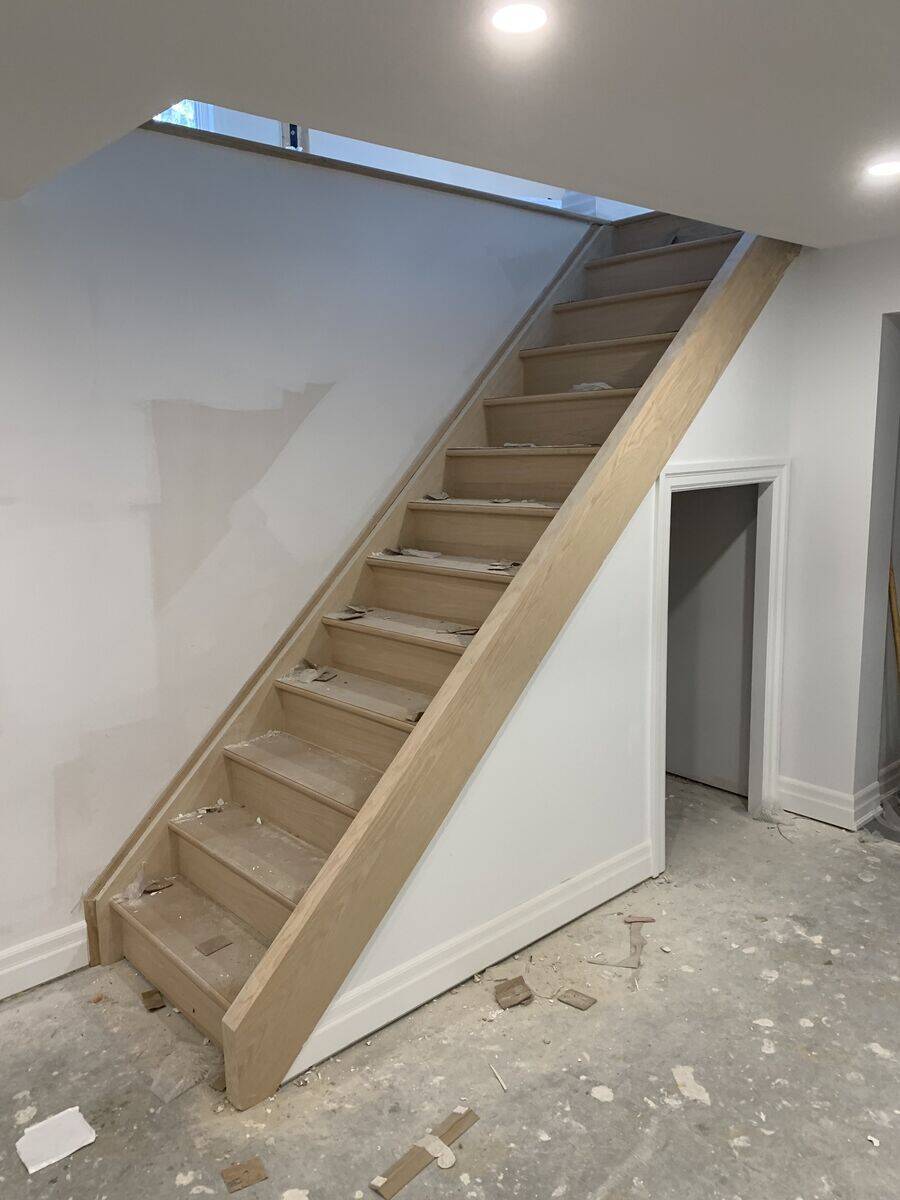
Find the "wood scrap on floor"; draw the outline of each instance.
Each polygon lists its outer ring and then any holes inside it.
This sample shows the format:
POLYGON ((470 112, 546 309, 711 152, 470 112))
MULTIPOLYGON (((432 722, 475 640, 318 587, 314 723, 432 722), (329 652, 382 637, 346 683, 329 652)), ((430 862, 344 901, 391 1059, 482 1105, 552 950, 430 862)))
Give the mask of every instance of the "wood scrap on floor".
POLYGON ((533 992, 521 975, 501 982, 496 985, 494 995, 496 1002, 501 1009, 507 1009, 522 1004, 529 1004, 533 998, 533 992))
POLYGON ((235 1193, 268 1179, 268 1174, 261 1160, 257 1155, 242 1163, 238 1163, 224 1169, 220 1173, 229 1193, 235 1193))
POLYGON ((159 878, 145 882, 142 890, 144 895, 150 895, 155 894, 174 885, 174 878, 159 878))
POLYGON ((581 1011, 585 1011, 592 1007, 596 1002, 595 998, 574 988, 565 988, 557 994, 556 999, 562 1003, 581 1011))
POLYGON ((425 1137, 418 1142, 390 1167, 386 1173, 375 1177, 370 1184, 371 1189, 384 1200, 389 1200, 434 1161, 441 1165, 453 1166, 453 1162, 446 1159, 441 1163, 443 1152, 477 1122, 478 1116, 472 1109, 465 1106, 458 1106, 425 1137))
POLYGON ((166 1001, 161 993, 156 989, 151 989, 141 992, 141 1000, 145 1008, 149 1012, 156 1011, 166 1006, 166 1001))

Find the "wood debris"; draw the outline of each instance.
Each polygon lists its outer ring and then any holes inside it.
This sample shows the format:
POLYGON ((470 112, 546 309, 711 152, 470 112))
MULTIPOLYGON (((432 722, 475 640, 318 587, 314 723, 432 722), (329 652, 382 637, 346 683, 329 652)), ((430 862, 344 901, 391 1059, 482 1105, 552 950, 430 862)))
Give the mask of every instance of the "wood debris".
POLYGON ((145 895, 155 894, 172 886, 174 882, 174 878, 160 878, 151 880, 145 882, 142 890, 145 895))
POLYGON ((141 993, 141 999, 145 1009, 149 1012, 153 1012, 166 1006, 166 1001, 160 992, 156 989, 149 989, 141 993))
MULTIPOLYGON (((444 1151, 478 1121, 478 1115, 471 1109, 465 1106, 458 1106, 424 1138, 413 1146, 382 1175, 376 1176, 370 1183, 371 1189, 384 1200, 390 1200, 434 1161, 440 1164, 444 1151)), ((445 1158, 444 1163, 448 1166, 453 1164, 445 1158)))
POLYGON ((435 491, 431 492, 426 492, 424 499, 432 501, 445 501, 449 499, 448 493, 444 491, 435 491))
POLYGON ((629 915, 624 917, 624 923, 628 925, 632 924, 655 923, 655 918, 647 916, 637 916, 629 915))
POLYGON ((572 988, 565 988, 557 994, 556 999, 562 1003, 582 1011, 586 1011, 596 1003, 596 999, 587 994, 572 988))
POLYGON ((512 979, 504 980, 496 985, 494 994, 496 1002, 501 1009, 506 1009, 523 1004, 531 1003, 534 994, 521 975, 512 979))
POLYGON ((268 1175, 262 1161, 257 1155, 242 1163, 235 1164, 221 1171, 221 1175, 229 1193, 234 1193, 268 1179, 268 1175))
POLYGON ((201 954, 207 957, 232 944, 231 939, 223 935, 217 935, 197 944, 196 948, 201 954))

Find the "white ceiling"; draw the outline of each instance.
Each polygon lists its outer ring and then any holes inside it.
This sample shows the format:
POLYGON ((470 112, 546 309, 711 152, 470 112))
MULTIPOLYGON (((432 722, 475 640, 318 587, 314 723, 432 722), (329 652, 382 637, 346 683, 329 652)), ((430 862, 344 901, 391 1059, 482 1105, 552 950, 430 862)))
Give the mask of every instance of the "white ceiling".
POLYGON ((136 126, 177 99, 189 97, 464 163, 820 246, 900 233, 900 184, 861 182, 861 169, 873 158, 900 154, 900 0, 543 0, 552 17, 544 31, 527 37, 502 36, 489 26, 490 0, 71 0, 3 0, 0 16, 0 196, 14 197, 136 126))

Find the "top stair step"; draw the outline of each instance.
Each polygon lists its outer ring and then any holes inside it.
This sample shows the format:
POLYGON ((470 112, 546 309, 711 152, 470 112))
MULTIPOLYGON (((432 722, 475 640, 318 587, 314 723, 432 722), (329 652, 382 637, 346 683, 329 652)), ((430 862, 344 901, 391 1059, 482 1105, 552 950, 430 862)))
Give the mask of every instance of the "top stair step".
POLYGON ((693 282, 559 303, 553 307, 553 342, 570 343, 656 334, 680 328, 700 299, 711 280, 700 280, 693 282))
POLYGON ((621 293, 634 292, 712 279, 737 243, 741 235, 734 233, 638 250, 591 261, 585 265, 585 279, 588 297, 612 296, 621 293))

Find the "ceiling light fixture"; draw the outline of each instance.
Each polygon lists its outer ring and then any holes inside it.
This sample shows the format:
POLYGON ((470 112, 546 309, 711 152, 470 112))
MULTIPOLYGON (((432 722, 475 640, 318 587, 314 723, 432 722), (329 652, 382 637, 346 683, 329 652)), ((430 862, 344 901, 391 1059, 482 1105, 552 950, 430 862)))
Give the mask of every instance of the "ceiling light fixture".
POLYGON ((900 160, 886 160, 873 163, 866 168, 867 174, 873 177, 882 178, 888 178, 900 176, 900 160))
POLYGON ((492 18, 493 25, 499 30, 506 33, 529 33, 537 30, 546 24, 548 18, 546 10, 537 4, 527 3, 516 3, 502 7, 495 12, 492 18))

